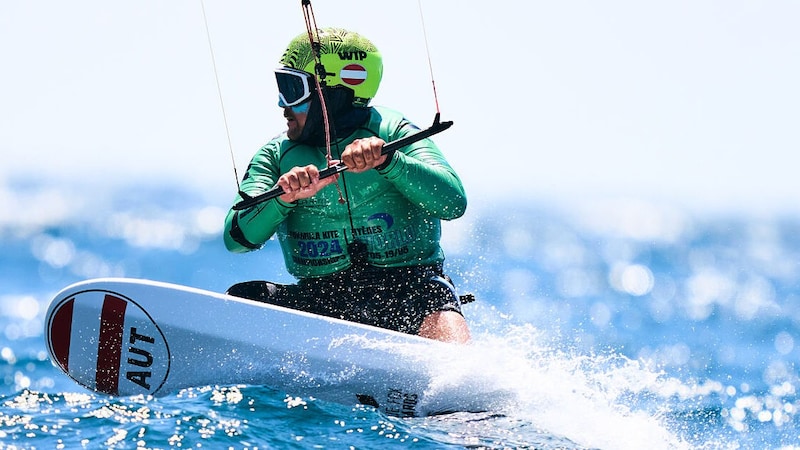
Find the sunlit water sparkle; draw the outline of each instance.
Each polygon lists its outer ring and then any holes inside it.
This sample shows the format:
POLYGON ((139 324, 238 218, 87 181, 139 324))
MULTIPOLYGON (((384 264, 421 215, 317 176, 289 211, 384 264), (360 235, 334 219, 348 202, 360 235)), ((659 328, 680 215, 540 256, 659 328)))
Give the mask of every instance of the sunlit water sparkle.
POLYGON ((710 216, 639 201, 576 204, 561 208, 493 205, 472 210, 466 217, 445 226, 446 265, 461 291, 476 293, 478 301, 464 308, 475 336, 469 350, 439 363, 446 368, 428 389, 448 395, 478 395, 491 389, 503 391, 494 411, 407 419, 387 417, 365 406, 333 404, 259 386, 200 386, 159 398, 141 397, 116 398, 88 393, 54 368, 47 357, 42 335, 44 311, 55 292, 74 281, 103 276, 141 277, 221 291, 234 282, 257 278, 288 282, 275 241, 254 254, 234 255, 226 253, 218 237, 226 203, 207 200, 178 189, 116 190, 103 194, 30 185, 0 187, 0 282, 0 373, 4 381, 0 396, 0 448, 376 448, 413 448, 800 449, 798 369, 800 342, 800 219, 793 217, 710 216), (27 208, 32 203, 49 208, 27 208))

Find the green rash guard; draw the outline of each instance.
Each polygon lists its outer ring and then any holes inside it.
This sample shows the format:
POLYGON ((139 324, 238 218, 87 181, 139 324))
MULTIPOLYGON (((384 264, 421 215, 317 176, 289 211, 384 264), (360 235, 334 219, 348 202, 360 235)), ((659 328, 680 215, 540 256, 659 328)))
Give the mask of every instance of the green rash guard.
MULTIPOLYGON (((258 249, 277 232, 288 272, 298 278, 320 277, 338 272, 352 266, 347 243, 358 241, 366 244, 367 263, 379 267, 395 267, 437 264, 445 259, 440 245, 441 221, 459 218, 466 210, 466 197, 461 181, 431 139, 424 139, 395 151, 387 165, 380 170, 371 170, 361 173, 341 173, 338 183, 347 202, 340 203, 340 195, 335 184, 327 186, 314 196, 289 204, 276 198, 242 211, 231 210, 226 217, 224 237, 226 247, 233 252, 244 252, 258 249)), ((292 141, 284 133, 269 142, 255 154, 239 188, 253 197, 272 188, 280 176, 294 167, 312 164, 323 170, 327 165, 325 148, 308 146, 292 141)), ((417 132, 418 128, 397 112, 382 107, 372 107, 368 121, 349 136, 331 146, 332 157, 338 160, 345 146, 356 139, 377 136, 389 142, 417 132)))

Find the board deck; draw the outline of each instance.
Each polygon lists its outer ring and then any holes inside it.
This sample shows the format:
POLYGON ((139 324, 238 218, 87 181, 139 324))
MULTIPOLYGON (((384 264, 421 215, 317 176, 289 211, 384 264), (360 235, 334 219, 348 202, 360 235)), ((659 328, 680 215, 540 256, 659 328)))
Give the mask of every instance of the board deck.
POLYGON ((96 392, 118 396, 141 395, 166 395, 184 388, 210 385, 253 384, 269 386, 295 396, 308 396, 345 404, 366 404, 394 416, 421 416, 453 411, 486 411, 498 397, 489 390, 455 389, 431 389, 441 375, 442 363, 464 347, 248 300, 208 291, 155 281, 122 278, 90 280, 74 284, 57 294, 49 306, 45 321, 45 337, 52 362, 79 384, 96 392))

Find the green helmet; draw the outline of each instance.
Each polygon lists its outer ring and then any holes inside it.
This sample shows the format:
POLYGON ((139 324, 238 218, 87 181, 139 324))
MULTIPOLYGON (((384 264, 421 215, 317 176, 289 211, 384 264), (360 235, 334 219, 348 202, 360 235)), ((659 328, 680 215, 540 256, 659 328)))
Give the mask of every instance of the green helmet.
MULTIPOLYGON (((339 28, 327 28, 319 30, 321 62, 326 75, 324 79, 327 86, 331 87, 342 86, 352 89, 354 93, 353 106, 366 106, 376 94, 381 81, 383 68, 382 57, 377 48, 369 40, 354 32, 339 28)), ((280 61, 283 66, 314 74, 316 64, 309 40, 308 33, 303 33, 292 40, 289 44, 280 61)))

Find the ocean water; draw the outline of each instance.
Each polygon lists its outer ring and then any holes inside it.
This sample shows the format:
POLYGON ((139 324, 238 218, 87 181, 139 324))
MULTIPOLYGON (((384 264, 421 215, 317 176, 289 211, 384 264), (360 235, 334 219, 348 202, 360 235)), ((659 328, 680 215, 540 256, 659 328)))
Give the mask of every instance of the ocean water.
POLYGON ((0 449, 111 448, 230 448, 235 449, 344 448, 727 449, 800 449, 800 375, 800 220, 797 216, 700 213, 669 205, 627 200, 547 205, 524 201, 473 205, 466 217, 445 225, 446 268, 462 292, 473 292, 478 299, 464 308, 475 338, 468 356, 442 374, 438 382, 464 388, 462 395, 481 394, 469 378, 487 379, 511 394, 494 411, 415 418, 387 417, 368 407, 331 403, 257 385, 204 385, 160 397, 110 397, 87 392, 56 369, 48 359, 43 337, 43 314, 55 293, 71 283, 90 278, 112 276, 146 278, 221 291, 234 282, 258 278, 289 282, 275 241, 251 255, 227 254, 221 243, 221 221, 229 199, 210 199, 173 186, 124 186, 106 190, 82 185, 48 185, 16 181, 0 186, 0 395, 0 449))

